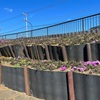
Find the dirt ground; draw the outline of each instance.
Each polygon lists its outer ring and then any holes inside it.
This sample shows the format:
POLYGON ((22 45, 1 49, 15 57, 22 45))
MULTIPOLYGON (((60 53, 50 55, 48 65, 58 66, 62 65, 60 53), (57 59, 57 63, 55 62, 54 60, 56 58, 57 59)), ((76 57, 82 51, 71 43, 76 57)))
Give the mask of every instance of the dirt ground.
POLYGON ((32 96, 27 96, 25 93, 12 90, 2 85, 0 85, 0 100, 45 100, 43 99, 39 99, 32 96))

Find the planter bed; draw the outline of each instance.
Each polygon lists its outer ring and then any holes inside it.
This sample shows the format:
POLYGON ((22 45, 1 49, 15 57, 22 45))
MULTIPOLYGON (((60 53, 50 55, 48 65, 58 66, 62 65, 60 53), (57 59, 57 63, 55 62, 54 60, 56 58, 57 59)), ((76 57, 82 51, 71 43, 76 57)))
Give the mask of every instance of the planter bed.
POLYGON ((39 45, 69 45, 82 44, 94 42, 96 42, 100 41, 100 34, 94 33, 86 33, 88 34, 85 33, 83 34, 75 34, 67 36, 57 37, 52 38, 48 38, 34 39, 29 39, 31 38, 25 39, 24 38, 13 40, 1 40, 0 42, 0 46, 5 46, 7 44, 11 45, 12 43, 12 45, 19 44, 23 44, 23 43, 27 45, 32 45, 32 44, 37 45, 41 44, 39 45))
MULTIPOLYGON (((29 78, 31 93, 31 95, 38 98, 42 98, 46 100, 70 100, 69 97, 68 79, 68 75, 67 72, 51 71, 43 71, 35 70, 31 68, 28 68, 29 78)), ((74 83, 75 99, 78 100, 95 100, 93 99, 99 100, 100 96, 99 94, 100 92, 99 86, 100 82, 100 76, 95 75, 91 75, 79 73, 74 72, 73 75, 74 83)), ((23 69, 21 68, 16 68, 3 66, 2 69, 2 83, 6 86, 10 88, 18 91, 25 92, 24 82, 23 69)))
POLYGON ((53 60, 57 61, 61 60, 62 61, 78 61, 78 63, 81 59, 81 61, 85 61, 92 60, 92 61, 96 60, 100 60, 100 52, 99 54, 100 48, 100 34, 95 33, 87 34, 82 34, 73 35, 58 37, 50 38, 32 39, 24 39, 24 38, 16 40, 2 40, 0 43, 1 49, 0 47, 0 52, 2 56, 10 57, 14 57, 14 58, 19 56, 22 57, 27 57, 36 60, 53 60), (90 50, 87 50, 87 43, 90 43, 90 50), (62 47, 66 48, 65 49, 64 52, 62 47), (91 51, 90 53, 87 51, 91 51), (89 58, 88 56, 90 56, 90 60, 89 58))
POLYGON ((28 40, 22 39, 14 41, 13 40, 8 42, 8 43, 11 47, 4 45, 7 41, 0 44, 1 46, 0 51, 1 55, 5 56, 7 57, 0 57, 0 60, 3 66, 2 69, 2 83, 8 87, 13 89, 19 91, 25 92, 24 66, 28 66, 29 81, 32 95, 39 98, 43 98, 47 100, 69 100, 69 94, 70 90, 68 80, 68 73, 72 71, 73 73, 74 88, 75 94, 75 99, 78 100, 99 100, 100 96, 99 94, 100 92, 99 86, 100 82, 100 56, 100 52, 99 54, 100 48, 100 44, 99 42, 100 34, 82 34, 78 35, 73 35, 65 37, 53 38, 48 38, 37 40, 36 38, 35 40, 31 39, 28 40), (62 51, 62 47, 63 45, 64 49, 62 51), (64 59, 64 55, 65 53, 66 57, 64 59), (87 43, 91 43, 88 46, 87 43), (47 46, 46 50, 45 46, 47 46), (21 47, 21 52, 20 50, 21 47), (13 66, 11 67, 8 66, 13 66))
MULTIPOLYGON (((94 100, 95 98, 98 100, 99 100, 100 96, 99 94, 100 92, 99 86, 100 82, 100 71, 99 73, 100 66, 100 62, 98 61, 93 61, 81 62, 83 61, 77 62, 56 62, 41 60, 43 61, 36 61, 35 59, 34 64, 33 68, 30 64, 31 67, 28 68, 29 80, 31 92, 32 95, 39 98, 43 98, 46 100, 69 100, 68 75, 69 70, 74 72, 73 74, 74 86, 75 96, 76 100, 94 100), (48 65, 51 64, 51 68, 48 68, 48 65), (53 66, 58 66, 59 64, 59 67, 55 67, 53 66), (37 66, 39 67, 36 67, 37 66)), ((2 83, 8 87, 13 89, 19 91, 25 92, 24 80, 23 67, 26 65, 22 65, 23 63, 21 65, 23 66, 21 67, 19 66, 9 67, 3 66, 2 69, 2 83)), ((2 62, 7 61, 9 62, 9 60, 2 60, 4 61, 2 62)), ((26 59, 25 58, 23 58, 23 59, 21 62, 26 59)), ((18 59, 22 59, 18 57, 17 62, 18 60, 18 59)), ((13 59, 13 61, 16 60, 16 59, 13 59)), ((4 59, 3 57, 2 59, 4 59)), ((10 60, 11 61, 11 58, 10 60)))
POLYGON ((3 66, 2 69, 2 82, 4 83, 1 83, 8 87, 15 90, 23 92, 25 92, 25 87, 24 82, 25 84, 24 79, 23 68, 19 68, 7 67, 3 66))
POLYGON ((88 75, 76 73, 74 73, 73 77, 74 75, 74 83, 75 95, 75 99, 78 100, 99 100, 100 98, 100 76, 92 75, 88 75))
POLYGON ((29 68, 31 68, 35 70, 39 70, 54 71, 62 71, 66 72, 68 71, 72 71, 80 73, 98 75, 100 74, 100 61, 96 60, 97 61, 85 61, 87 62, 82 61, 78 62, 72 61, 68 61, 64 62, 60 61, 44 60, 34 60, 27 58, 22 58, 18 57, 20 58, 5 57, 0 57, 0 60, 2 64, 6 66, 9 65, 14 67, 15 68, 20 68, 21 65, 22 67, 27 66, 29 68))
POLYGON ((1 48, 0 47, 0 52, 2 56, 9 57, 15 57, 13 58, 21 57, 25 57, 30 58, 34 60, 47 60, 60 61, 58 60, 63 61, 77 61, 75 62, 83 61, 87 61, 92 60, 90 61, 100 60, 100 51, 99 53, 100 49, 100 43, 91 43, 90 45, 89 43, 90 48, 89 46, 88 48, 88 44, 72 45, 67 46, 65 45, 61 46, 45 45, 46 46, 36 45, 27 46, 21 45, 23 46, 19 45, 16 45, 8 46, 1 48))
POLYGON ((44 98, 46 100, 68 100, 68 91, 67 82, 68 84, 67 79, 67 73, 65 72, 55 72, 45 71, 41 71, 30 69, 29 68, 30 81, 30 85, 33 97, 34 96, 40 98, 44 98))

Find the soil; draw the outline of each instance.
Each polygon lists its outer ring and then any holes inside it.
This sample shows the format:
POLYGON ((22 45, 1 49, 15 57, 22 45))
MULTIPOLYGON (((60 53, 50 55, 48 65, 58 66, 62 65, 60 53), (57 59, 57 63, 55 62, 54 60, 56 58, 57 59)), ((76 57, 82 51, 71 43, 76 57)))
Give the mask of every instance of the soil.
POLYGON ((0 100, 45 100, 43 99, 39 99, 32 96, 27 96, 25 93, 21 92, 15 91, 4 86, 5 85, 0 85, 0 100))

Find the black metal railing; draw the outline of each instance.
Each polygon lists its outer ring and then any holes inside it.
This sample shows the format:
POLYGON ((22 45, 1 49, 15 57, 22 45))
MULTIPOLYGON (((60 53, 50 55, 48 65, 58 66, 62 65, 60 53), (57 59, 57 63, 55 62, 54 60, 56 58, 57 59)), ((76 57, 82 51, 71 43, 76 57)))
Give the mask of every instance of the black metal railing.
POLYGON ((45 27, 32 30, 26 31, 15 33, 3 35, 0 36, 0 39, 15 39, 23 37, 26 37, 26 34, 28 34, 28 37, 32 37, 45 36, 58 34, 62 34, 73 33, 73 34, 79 32, 83 33, 87 31, 90 31, 96 29, 100 29, 100 13, 96 14, 84 17, 83 18, 79 18, 77 19, 64 22, 49 26, 45 27))

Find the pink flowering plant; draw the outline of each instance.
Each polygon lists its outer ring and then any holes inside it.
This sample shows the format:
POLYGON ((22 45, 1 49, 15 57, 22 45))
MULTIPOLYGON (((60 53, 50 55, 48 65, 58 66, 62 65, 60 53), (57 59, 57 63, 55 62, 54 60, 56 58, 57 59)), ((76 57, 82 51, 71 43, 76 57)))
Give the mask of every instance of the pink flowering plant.
POLYGON ((37 70, 47 70, 52 71, 50 70, 65 71, 72 71, 81 73, 92 74, 100 74, 100 61, 96 60, 98 61, 89 61, 85 62, 81 61, 80 62, 70 61, 65 62, 59 61, 43 60, 31 60, 33 59, 22 57, 24 58, 20 57, 16 58, 8 57, 0 57, 0 60, 2 63, 5 62, 10 64, 14 67, 22 67, 27 66, 37 70))
POLYGON ((81 60, 79 64, 72 67, 71 70, 71 71, 75 71, 83 73, 88 72, 90 74, 100 74, 100 61, 96 60, 98 61, 93 61, 81 62, 81 60))
POLYGON ((62 71, 66 70, 66 66, 62 65, 64 66, 61 66, 61 71, 62 71))

